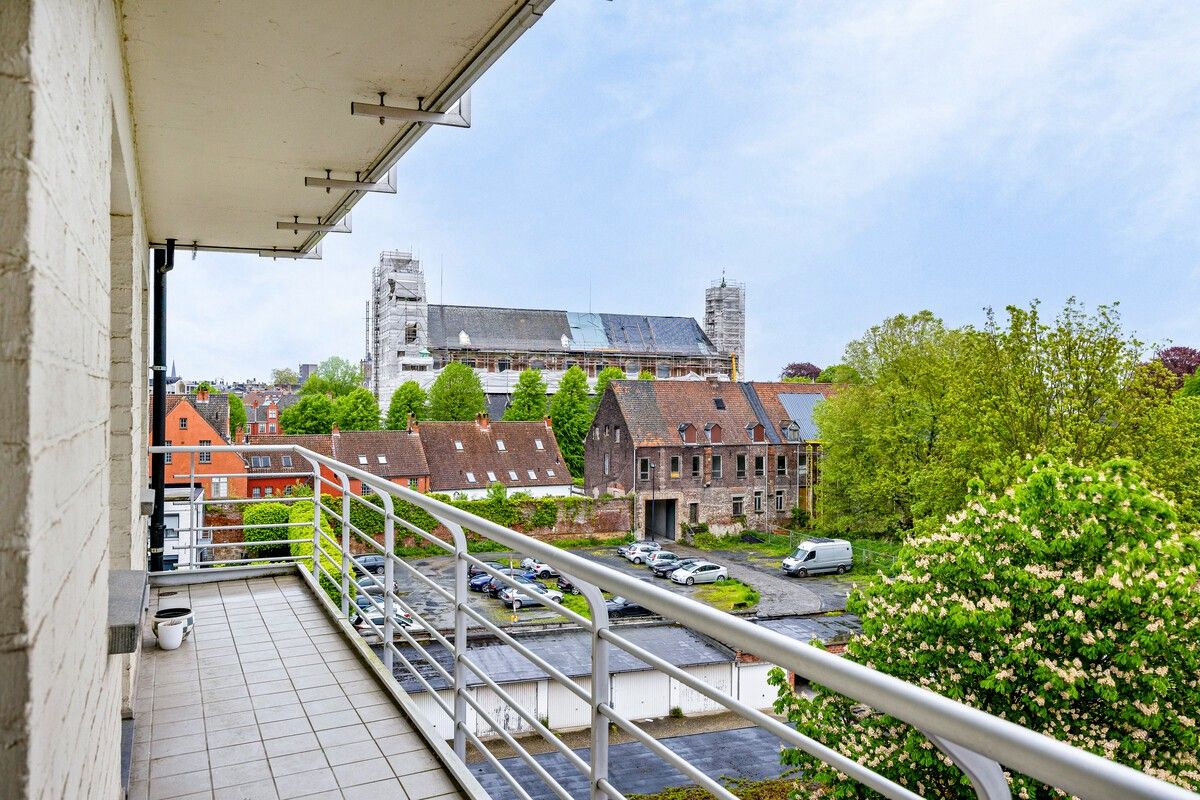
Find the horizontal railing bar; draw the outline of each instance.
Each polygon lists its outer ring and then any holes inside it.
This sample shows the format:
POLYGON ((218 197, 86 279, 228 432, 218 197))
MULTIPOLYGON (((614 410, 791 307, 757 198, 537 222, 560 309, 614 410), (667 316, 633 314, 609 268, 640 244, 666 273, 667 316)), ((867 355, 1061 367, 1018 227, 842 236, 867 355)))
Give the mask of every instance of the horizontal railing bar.
POLYGON ((490 765, 510 786, 517 794, 520 800, 532 800, 530 795, 509 771, 491 752, 474 733, 466 729, 464 725, 459 725, 465 737, 490 765))
POLYGON ((212 531, 231 530, 262 529, 297 528, 298 527, 311 527, 311 522, 290 522, 286 523, 266 523, 260 524, 256 523, 250 524, 205 526, 199 530, 212 531))
POLYGON ((460 655, 459 659, 503 701, 508 705, 532 727, 539 735, 556 749, 585 776, 590 773, 590 765, 586 762, 560 739, 554 733, 520 705, 472 660, 466 655, 460 655))
POLYGON ((610 800, 627 800, 629 799, 606 779, 601 778, 597 780, 597 786, 607 794, 610 800))
POLYGON ((921 800, 921 797, 853 760, 807 736, 795 729, 744 703, 618 635, 610 628, 599 631, 600 637, 677 681, 706 696, 772 734, 818 758, 854 779, 894 800, 921 800))
POLYGON ((284 562, 294 562, 298 560, 296 556, 286 556, 232 559, 220 558, 205 562, 199 562, 193 565, 202 568, 220 568, 216 565, 229 565, 284 562))
POLYGON ((647 733, 620 715, 611 706, 600 704, 599 709, 600 713, 620 728, 628 733, 657 755, 665 762, 690 777, 707 790, 723 800, 740 800, 720 784, 647 733))
POLYGON ((469 606, 461 604, 462 611, 474 619, 515 650, 582 699, 590 703, 591 699, 590 693, 586 691, 577 683, 541 657, 531 651, 496 625, 469 606))
POLYGON ((293 539, 258 541, 243 541, 231 543, 220 543, 212 542, 187 545, 172 545, 174 550, 197 550, 202 549, 259 547, 272 546, 280 546, 286 544, 305 543, 310 542, 311 538, 293 539))
MULTIPOLYGON (((202 503, 196 500, 176 502, 188 502, 193 505, 231 505, 265 503, 287 503, 312 499, 309 497, 278 494, 280 495, 264 495, 259 497, 241 498, 206 498, 202 503)), ((210 477, 206 474, 196 477, 210 477)))

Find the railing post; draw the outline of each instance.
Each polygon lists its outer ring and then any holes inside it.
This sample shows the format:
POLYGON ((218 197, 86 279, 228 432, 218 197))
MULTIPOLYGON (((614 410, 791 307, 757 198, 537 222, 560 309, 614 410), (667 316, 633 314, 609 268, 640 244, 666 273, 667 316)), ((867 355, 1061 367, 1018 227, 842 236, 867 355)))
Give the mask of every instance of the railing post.
POLYGON ((591 654, 592 658, 591 705, 591 725, 590 800, 606 800, 607 795, 600 785, 600 781, 608 781, 609 755, 609 722, 600 709, 611 704, 611 682, 609 662, 609 643, 601 637, 601 632, 609 628, 607 606, 600 590, 597 586, 579 580, 572 576, 565 576, 570 583, 575 586, 588 602, 592 616, 591 654))
POLYGON ((349 619, 350 611, 350 599, 349 595, 352 569, 350 559, 350 529, 349 525, 350 489, 348 476, 340 471, 337 475, 340 481, 342 492, 341 516, 342 520, 341 532, 341 561, 342 565, 341 576, 341 609, 343 618, 349 619))
POLYGON ((321 505, 320 501, 321 479, 320 473, 321 467, 319 463, 313 461, 313 500, 314 504, 313 517, 313 539, 312 562, 312 571, 314 579, 319 584, 322 577, 319 566, 320 554, 322 549, 321 532, 321 505))
POLYGON ((461 660, 467 649, 467 616, 464 610, 468 597, 468 564, 464 557, 467 552, 467 539, 461 526, 445 520, 439 520, 452 534, 455 548, 454 629, 454 667, 453 671, 454 685, 454 730, 453 749, 460 761, 466 761, 466 732, 467 702, 466 667, 461 660))
POLYGON ((394 521, 394 505, 391 495, 385 491, 381 491, 376 493, 382 502, 385 513, 384 518, 384 545, 385 549, 384 574, 384 609, 385 613, 383 659, 389 674, 394 674, 394 654, 390 643, 394 637, 394 601, 393 597, 394 579, 395 538, 394 521))

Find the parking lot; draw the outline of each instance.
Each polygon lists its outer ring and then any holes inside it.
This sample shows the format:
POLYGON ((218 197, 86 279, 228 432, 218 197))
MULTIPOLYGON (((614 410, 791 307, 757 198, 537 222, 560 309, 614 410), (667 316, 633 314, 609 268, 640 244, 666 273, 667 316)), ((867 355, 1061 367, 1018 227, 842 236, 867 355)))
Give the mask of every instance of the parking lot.
MULTIPOLYGON (((845 610, 846 597, 854 584, 854 574, 791 578, 782 573, 778 559, 741 551, 704 551, 669 542, 664 547, 684 557, 701 557, 726 567, 730 577, 751 585, 760 595, 760 602, 754 610, 759 618, 774 618, 845 610)), ((397 568, 396 573, 399 596, 419 614, 441 630, 453 627, 453 616, 448 603, 402 568, 397 568)), ((471 593, 474 607, 495 623, 503 626, 543 624, 562 620, 559 615, 536 604, 513 613, 510 608, 484 594, 471 593)), ((622 572, 686 596, 701 595, 705 587, 680 585, 669 580, 656 578, 646 566, 633 564, 617 554, 616 549, 609 547, 573 550, 573 552, 622 572)), ((451 589, 453 585, 453 560, 447 556, 410 560, 411 564, 440 586, 451 589)), ((522 555, 511 553, 492 553, 478 557, 505 563, 511 557, 518 566, 522 555)))

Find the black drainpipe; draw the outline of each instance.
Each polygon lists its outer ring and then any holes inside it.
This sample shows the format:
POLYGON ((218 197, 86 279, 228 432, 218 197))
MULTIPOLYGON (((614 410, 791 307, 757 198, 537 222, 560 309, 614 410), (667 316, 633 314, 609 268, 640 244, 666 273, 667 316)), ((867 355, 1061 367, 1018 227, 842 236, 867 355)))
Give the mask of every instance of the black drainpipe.
MULTIPOLYGON (((158 447, 165 446, 165 425, 166 403, 165 395, 166 349, 166 273, 173 268, 175 239, 167 239, 165 249, 153 250, 154 284, 154 317, 152 379, 152 445, 158 447)), ((163 553, 165 534, 164 504, 165 500, 165 456, 160 453, 154 453, 151 460, 151 483, 154 493, 154 507, 150 529, 149 570, 156 572, 164 570, 163 553)))

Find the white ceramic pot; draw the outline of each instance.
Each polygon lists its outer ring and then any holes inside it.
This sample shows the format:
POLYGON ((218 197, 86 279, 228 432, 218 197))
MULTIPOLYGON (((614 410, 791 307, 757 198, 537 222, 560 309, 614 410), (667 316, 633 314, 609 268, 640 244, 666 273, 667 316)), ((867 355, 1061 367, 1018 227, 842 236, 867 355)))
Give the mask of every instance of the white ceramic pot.
POLYGON ((158 645, 161 650, 173 650, 180 647, 184 639, 185 623, 183 619, 175 619, 161 622, 157 628, 158 645))
POLYGON ((190 608, 185 607, 163 608, 161 606, 152 619, 152 631, 157 635, 158 627, 165 622, 175 620, 181 620, 184 624, 183 633, 184 639, 188 636, 194 626, 194 614, 190 608))

